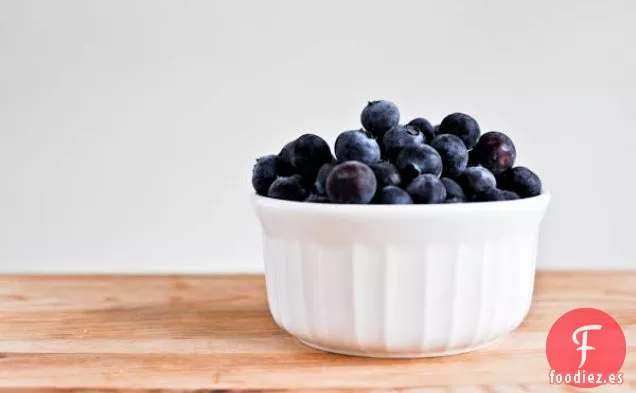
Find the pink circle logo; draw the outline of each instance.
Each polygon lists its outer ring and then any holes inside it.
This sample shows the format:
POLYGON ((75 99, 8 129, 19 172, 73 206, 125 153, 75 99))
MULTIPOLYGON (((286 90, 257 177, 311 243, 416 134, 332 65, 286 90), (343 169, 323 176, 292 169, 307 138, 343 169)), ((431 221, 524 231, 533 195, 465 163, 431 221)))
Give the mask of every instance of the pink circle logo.
POLYGON ((565 384, 575 387, 587 388, 596 387, 607 384, 623 384, 623 376, 620 372, 626 356, 626 342, 624 333, 619 324, 609 315, 601 310, 590 308, 580 308, 568 312, 561 316, 553 325, 548 334, 546 344, 546 354, 548 362, 551 368, 549 377, 552 384, 565 384))

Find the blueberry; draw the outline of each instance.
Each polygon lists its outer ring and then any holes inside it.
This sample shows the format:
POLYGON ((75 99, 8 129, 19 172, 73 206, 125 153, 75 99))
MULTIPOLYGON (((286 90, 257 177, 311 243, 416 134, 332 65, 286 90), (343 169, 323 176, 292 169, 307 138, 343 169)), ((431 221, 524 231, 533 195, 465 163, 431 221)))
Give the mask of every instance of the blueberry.
POLYGON ((360 117, 362 125, 365 129, 373 134, 376 138, 381 139, 386 132, 397 125, 398 125, 400 117, 399 110, 395 104, 389 101, 381 100, 377 101, 370 101, 363 110, 360 117))
POLYGON ((433 127, 434 134, 435 136, 439 134, 439 129, 440 125, 438 124, 433 127))
POLYGON ((477 163, 477 161, 474 149, 472 149, 469 151, 469 155, 467 167, 471 167, 478 166, 480 165, 477 163))
POLYGON ((293 145, 292 164, 307 182, 314 182, 319 170, 324 163, 331 162, 333 159, 329 145, 319 136, 312 134, 303 134, 295 141, 293 145))
POLYGON ((293 167, 293 157, 294 147, 296 140, 295 140, 288 142, 281 150, 278 155, 281 160, 282 161, 286 163, 291 167, 293 167))
POLYGON ((341 133, 337 138, 335 142, 335 149, 336 158, 341 162, 353 160, 362 162, 369 165, 380 161, 380 147, 372 134, 364 130, 352 130, 341 133))
POLYGON ((491 187, 477 193, 471 198, 474 202, 479 202, 502 201, 519 199, 519 197, 516 193, 495 188, 491 187))
POLYGON ((475 193, 471 197, 471 201, 478 202, 500 201, 504 201, 504 197, 500 190, 494 187, 490 187, 475 193))
POLYGON ((428 120, 420 117, 421 118, 416 118, 410 121, 407 125, 415 128, 420 131, 423 135, 426 143, 430 142, 435 136, 436 132, 434 128, 428 120))
POLYGON ((299 175, 293 175, 289 177, 280 177, 274 181, 268 189, 267 196, 273 198, 294 201, 303 201, 307 197, 308 193, 303 183, 303 178, 299 175))
POLYGON ((414 178, 407 188, 407 191, 411 196, 414 202, 420 204, 432 204, 443 203, 446 198, 446 191, 443 183, 437 176, 429 173, 417 176, 415 179, 414 178))
POLYGON ((505 200, 515 200, 520 199, 520 196, 516 193, 512 191, 506 190, 501 190, 505 200))
POLYGON ((326 185, 325 187, 326 180, 330 172, 336 164, 334 162, 330 162, 322 165, 318 172, 314 185, 314 189, 317 195, 326 195, 326 185))
POLYGON ((440 180, 441 180, 444 185, 446 192, 446 198, 447 200, 451 199, 456 200, 463 202, 467 200, 467 199, 461 187, 458 183, 451 179, 443 176, 440 180))
POLYGON ((413 204, 413 201, 410 195, 404 190, 398 187, 394 186, 386 186, 379 191, 376 197, 376 203, 381 204, 413 204))
POLYGON ((428 173, 432 174, 438 177, 442 171, 442 161, 440 156, 435 149, 427 145, 412 145, 402 149, 398 155, 396 161, 396 166, 400 172, 403 182, 407 183, 418 175, 428 173))
POLYGON ((271 184, 280 176, 289 176, 293 174, 293 169, 289 163, 282 159, 277 155, 269 155, 257 158, 252 170, 252 186, 259 195, 266 195, 271 184))
POLYGON ((385 157, 393 162, 401 150, 407 146, 416 145, 424 145, 426 141, 424 134, 416 128, 412 126, 402 126, 398 125, 385 133, 382 142, 385 157))
POLYGON ((494 175, 487 169, 479 166, 474 167, 467 167, 456 179, 457 183, 461 186, 466 195, 471 196, 497 186, 496 179, 494 175))
POLYGON ((457 176, 466 169, 468 161, 468 151, 460 138, 451 134, 442 134, 437 136, 431 141, 430 146, 434 148, 441 156, 443 167, 442 175, 445 176, 453 177, 457 176))
POLYGON ((496 176, 502 173, 513 166, 516 156, 516 149, 514 144, 510 138, 505 134, 497 131, 493 131, 485 133, 481 136, 471 152, 472 154, 474 163, 482 166, 488 169, 496 176))
POLYGON ((464 203, 465 201, 464 199, 456 198, 448 198, 446 199, 445 199, 444 203, 447 204, 460 203, 464 203))
POLYGON ((502 173, 499 179, 499 187, 504 190, 515 192, 519 197, 524 198, 536 196, 540 194, 542 190, 542 183, 540 179, 536 174, 526 167, 518 166, 519 167, 514 167, 502 173))
POLYGON ((257 158, 252 170, 252 184, 255 191, 260 195, 267 195, 267 192, 270 186, 278 177, 279 170, 278 169, 282 162, 277 155, 269 155, 257 158))
POLYGON ((310 194, 305 201, 305 202, 318 203, 329 203, 329 199, 324 195, 310 194))
POLYGON ((480 129, 476 120, 467 114, 461 113, 454 113, 445 117, 442 121, 439 128, 439 134, 452 134, 459 137, 464 143, 467 149, 472 149, 477 142, 480 135, 480 129))
POLYGON ((377 188, 381 189, 387 186, 399 186, 401 183, 401 177, 399 172, 395 166, 389 162, 383 161, 378 163, 371 165, 371 169, 372 169, 376 177, 377 183, 377 188))
POLYGON ((330 201, 335 203, 354 204, 368 204, 376 193, 377 183, 374 173, 369 166, 363 163, 355 161, 346 161, 335 166, 327 178, 326 185, 327 195, 330 201))

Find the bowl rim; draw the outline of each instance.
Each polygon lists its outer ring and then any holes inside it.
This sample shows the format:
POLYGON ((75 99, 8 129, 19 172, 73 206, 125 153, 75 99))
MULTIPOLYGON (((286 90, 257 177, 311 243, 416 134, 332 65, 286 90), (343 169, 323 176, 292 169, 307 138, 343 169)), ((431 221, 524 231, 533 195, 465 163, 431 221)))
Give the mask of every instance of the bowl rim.
POLYGON ((295 212, 325 214, 359 214, 363 215, 386 214, 396 215, 413 214, 457 214, 498 212, 532 210, 543 210, 547 208, 551 198, 551 194, 546 188, 539 195, 532 197, 506 201, 475 202, 463 203, 441 204, 382 205, 376 204, 335 204, 282 200, 259 195, 254 192, 251 196, 252 205, 256 208, 283 210, 287 212, 295 212))

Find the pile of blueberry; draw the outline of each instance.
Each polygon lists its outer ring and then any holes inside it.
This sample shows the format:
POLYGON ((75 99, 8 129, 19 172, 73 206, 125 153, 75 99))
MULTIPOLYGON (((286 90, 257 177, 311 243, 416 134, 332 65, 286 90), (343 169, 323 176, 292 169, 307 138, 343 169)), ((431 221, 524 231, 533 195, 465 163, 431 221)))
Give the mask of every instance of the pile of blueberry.
POLYGON ((476 120, 467 114, 455 113, 448 115, 435 127, 425 118, 415 118, 405 125, 400 125, 400 114, 396 105, 389 101, 370 101, 360 114, 363 128, 343 132, 337 137, 334 147, 335 158, 328 143, 316 134, 305 134, 286 144, 278 155, 269 155, 258 158, 252 172, 252 185, 259 195, 285 200, 324 203, 359 204, 427 204, 500 201, 532 197, 541 193, 541 181, 535 173, 522 166, 514 167, 516 148, 511 139, 504 133, 493 131, 482 134, 476 120))

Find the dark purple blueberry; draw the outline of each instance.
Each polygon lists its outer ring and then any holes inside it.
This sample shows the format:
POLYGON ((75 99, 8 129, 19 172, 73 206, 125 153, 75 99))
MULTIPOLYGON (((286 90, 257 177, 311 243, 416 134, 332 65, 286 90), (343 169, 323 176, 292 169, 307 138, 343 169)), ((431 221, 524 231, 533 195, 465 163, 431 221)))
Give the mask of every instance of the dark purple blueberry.
POLYGON ((375 136, 380 141, 386 132, 397 125, 398 125, 400 117, 399 110, 395 104, 389 101, 381 100, 376 101, 370 101, 363 110, 361 114, 361 122, 364 128, 375 136))
POLYGON ((423 133, 413 126, 404 126, 398 125, 385 133, 382 142, 384 155, 389 161, 394 161, 401 150, 407 146, 416 145, 423 145, 427 142, 423 133))
POLYGON ((415 128, 420 131, 423 135, 425 139, 425 143, 429 143, 436 135, 434 127, 431 124, 427 119, 419 117, 412 120, 406 126, 411 126, 415 128))
POLYGON ((374 173, 369 166, 357 161, 346 161, 335 166, 331 171, 327 178, 326 185, 327 195, 330 201, 335 203, 352 204, 368 204, 376 193, 377 183, 374 173))
POLYGON ((376 177, 377 183, 377 188, 381 189, 387 186, 400 186, 401 182, 401 177, 399 172, 395 166, 389 162, 383 161, 375 164, 371 165, 371 169, 372 169, 376 177))
POLYGON ((519 197, 524 198, 536 196, 540 194, 542 190, 542 183, 539 177, 529 169, 523 166, 519 166, 510 169, 502 173, 499 177, 499 187, 504 190, 515 192, 519 197))
POLYGON ((289 177, 280 177, 273 182, 269 188, 266 196, 273 198, 294 201, 302 201, 306 199, 308 193, 303 183, 303 178, 299 175, 294 175, 289 177))
POLYGON ((403 181, 406 185, 414 178, 421 174, 429 173, 439 177, 442 171, 442 161, 440 156, 435 149, 427 145, 412 145, 402 149, 398 155, 396 161, 396 166, 400 172, 403 181))
POLYGON ((413 204, 413 201, 410 195, 404 190, 398 187, 394 186, 386 186, 380 190, 377 194, 375 199, 375 203, 380 204, 413 204))
POLYGON ((491 187, 480 191, 470 196, 471 201, 476 202, 504 201, 504 197, 501 191, 495 187, 491 187))
POLYGON ((475 202, 483 202, 500 201, 515 200, 520 198, 516 193, 495 188, 491 187, 475 194, 472 196, 471 200, 475 202))
POLYGON ((318 172, 314 185, 314 189, 317 195, 326 195, 326 180, 330 172, 336 164, 335 162, 330 162, 322 165, 318 172))
POLYGON ((329 199, 324 195, 310 194, 305 201, 305 202, 318 203, 329 203, 329 199))
POLYGON ((333 157, 329 145, 319 136, 312 134, 303 134, 294 142, 292 158, 292 164, 303 177, 306 182, 314 183, 318 172, 324 163, 333 161, 333 157))
POLYGON ((446 196, 446 191, 444 185, 439 178, 435 175, 428 173, 418 176, 410 182, 406 190, 411 196, 414 202, 418 204, 433 204, 444 203, 446 196))
POLYGON ((472 149, 475 145, 480 136, 480 129, 476 120, 467 114, 461 113, 454 113, 445 117, 440 124, 438 134, 451 134, 460 138, 464 143, 467 149, 472 149))
POLYGON ((364 130, 352 130, 341 133, 337 138, 335 142, 335 153, 337 160, 341 162, 353 160, 362 162, 369 165, 380 161, 380 146, 372 134, 364 130))
POLYGON ((478 166, 480 165, 476 162, 476 156, 473 148, 469 152, 468 162, 467 167, 471 167, 478 166))
POLYGON ((257 194, 265 196, 270 186, 279 176, 279 167, 283 164, 277 155, 269 155, 257 158, 252 170, 252 185, 257 194))
POLYGON ((445 186, 446 192, 446 199, 456 199, 463 202, 467 200, 466 196, 463 191, 460 185, 451 179, 446 177, 439 178, 445 186))
POLYGON ((502 173, 513 166, 516 156, 516 149, 514 143, 506 134, 495 131, 491 131, 482 135, 473 149, 471 153, 474 163, 482 166, 488 169, 496 176, 502 173))
POLYGON ((457 176, 466 169, 468 161, 468 151, 460 138, 451 134, 442 134, 437 136, 431 141, 430 146, 434 148, 441 156, 443 168, 442 175, 444 176, 453 177, 457 176))
POLYGON ((457 183, 461 186, 465 194, 470 197, 476 194, 484 191, 490 188, 495 188, 497 185, 495 176, 487 169, 482 167, 476 166, 478 167, 467 167, 456 179, 457 183))
POLYGON ((282 161, 286 163, 291 167, 293 167, 293 157, 294 147, 296 140, 295 140, 288 142, 281 150, 278 155, 281 160, 282 161))
POLYGON ((516 193, 512 191, 506 190, 501 190, 505 200, 515 200, 520 199, 520 196, 516 193))

